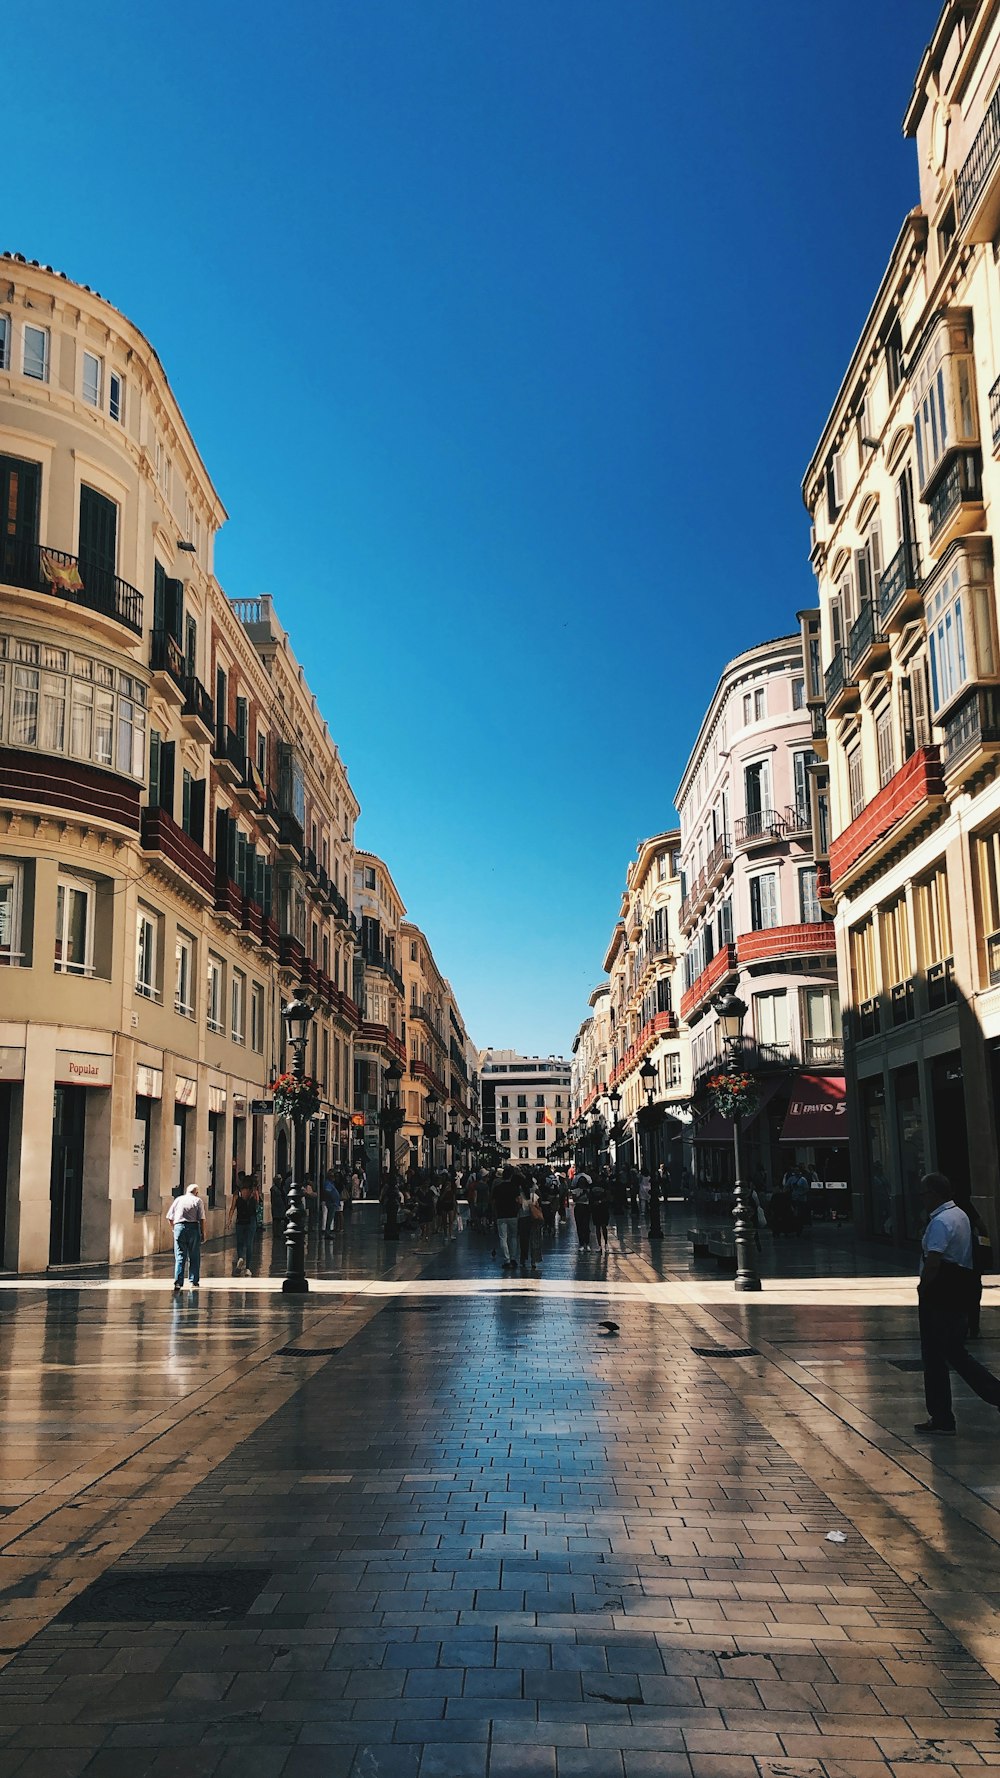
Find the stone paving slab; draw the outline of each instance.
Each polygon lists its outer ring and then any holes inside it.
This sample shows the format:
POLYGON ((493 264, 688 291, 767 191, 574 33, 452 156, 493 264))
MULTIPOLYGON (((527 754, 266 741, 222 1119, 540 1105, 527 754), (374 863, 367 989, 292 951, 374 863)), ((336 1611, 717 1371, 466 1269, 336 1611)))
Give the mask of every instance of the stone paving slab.
POLYGON ((672 1281, 628 1228, 603 1279, 564 1237, 547 1247, 542 1285, 501 1288, 485 1248, 464 1239, 445 1252, 381 1254, 370 1229, 338 1263, 358 1287, 299 1302, 223 1282, 177 1305, 134 1291, 22 1292, 3 1301, 0 1335, 15 1358, 0 1407, 2 1622, 9 1662, 0 1676, 0 1774, 195 1773, 440 1778, 517 1773, 851 1778, 926 1768, 952 1775, 1000 1764, 996 1508, 980 1489, 997 1462, 977 1403, 945 1459, 915 1451, 893 1419, 919 1405, 919 1378, 892 1371, 878 1351, 914 1349, 912 1315, 893 1280, 872 1309, 840 1292, 804 1316, 786 1299, 739 1305, 672 1281), (830 1388, 800 1359, 839 1339, 848 1320, 859 1363, 830 1388), (722 1345, 733 1332, 761 1357, 728 1361, 696 1356, 693 1345, 722 1345), (615 1291, 617 1339, 600 1334, 601 1294, 615 1291), (287 1346, 338 1350, 307 1359, 277 1355, 287 1346))

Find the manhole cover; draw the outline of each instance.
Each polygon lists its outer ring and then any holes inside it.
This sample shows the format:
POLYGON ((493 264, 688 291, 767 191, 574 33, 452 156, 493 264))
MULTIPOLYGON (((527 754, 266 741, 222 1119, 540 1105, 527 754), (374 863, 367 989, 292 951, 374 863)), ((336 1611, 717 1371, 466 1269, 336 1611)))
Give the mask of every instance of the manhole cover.
POLYGON ((261 1569, 174 1568, 161 1570, 141 1569, 110 1570, 84 1590, 63 1609, 56 1621, 66 1623, 138 1621, 148 1623, 167 1620, 196 1621, 211 1618, 242 1618, 271 1578, 269 1571, 261 1569))
POLYGON ((293 1346, 287 1346, 276 1350, 273 1356, 288 1356, 302 1358, 309 1358, 334 1355, 342 1350, 339 1346, 330 1346, 307 1349, 297 1348, 293 1346))
POLYGON ((906 1358, 904 1359, 890 1359, 886 1360, 892 1367, 905 1372, 920 1372, 923 1368, 923 1361, 918 1358, 906 1358))
POLYGON ((741 1358, 760 1355, 758 1349, 750 1347, 725 1348, 709 1347, 691 1347, 692 1352, 696 1355, 716 1359, 741 1358))

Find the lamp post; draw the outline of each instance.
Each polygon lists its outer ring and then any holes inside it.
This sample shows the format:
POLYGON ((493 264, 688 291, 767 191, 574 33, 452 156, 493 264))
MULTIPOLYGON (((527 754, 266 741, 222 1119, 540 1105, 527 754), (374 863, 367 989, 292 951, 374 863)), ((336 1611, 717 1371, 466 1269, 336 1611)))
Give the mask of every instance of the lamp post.
MULTIPOLYGON (((305 1251, 308 1217, 304 1191, 305 1155, 305 1122, 300 1105, 296 1104, 293 1114, 294 1160, 293 1178, 287 1192, 287 1208, 285 1225, 286 1273, 282 1286, 283 1293, 303 1294, 308 1292, 309 1286, 305 1271, 305 1251)), ((297 1084, 305 1080, 305 1056, 309 1027, 314 1014, 313 1006, 299 994, 284 1005, 282 1015, 293 1056, 292 1074, 297 1084)))
MULTIPOLYGON (((754 1263, 751 1227, 751 1199, 742 1175, 742 1163, 739 1114, 734 1112, 732 1119, 734 1150, 734 1180, 733 1213, 737 1268, 735 1287, 738 1292, 761 1291, 761 1280, 754 1263)), ((729 1073, 738 1073, 742 1046, 742 1026, 747 1010, 746 1004, 733 994, 729 993, 716 998, 713 1004, 722 1028, 727 1048, 727 1062, 729 1073)))
POLYGON ((472 1122, 467 1116, 463 1121, 463 1144, 464 1166, 467 1175, 471 1170, 471 1144, 472 1122))
POLYGON ((654 1131, 662 1120, 661 1108, 654 1102, 654 1093, 658 1078, 658 1069, 648 1056, 638 1072, 646 1094, 646 1104, 637 1112, 637 1122, 639 1129, 646 1137, 646 1161, 650 1182, 650 1216, 649 1237, 651 1241, 663 1238, 660 1214, 659 1182, 654 1170, 652 1156, 654 1131))
POLYGON ((427 1117, 422 1126, 427 1143, 428 1157, 428 1169, 433 1177, 435 1167, 435 1141, 440 1132, 440 1126, 437 1122, 435 1116, 439 1102, 436 1095, 432 1092, 427 1096, 426 1103, 427 1117))
POLYGON ((398 1240, 398 1195, 396 1181, 395 1145, 398 1132, 405 1120, 405 1110, 400 1104, 400 1087, 404 1071, 394 1056, 392 1061, 383 1069, 384 1100, 379 1119, 387 1154, 386 1207, 384 1241, 398 1240))

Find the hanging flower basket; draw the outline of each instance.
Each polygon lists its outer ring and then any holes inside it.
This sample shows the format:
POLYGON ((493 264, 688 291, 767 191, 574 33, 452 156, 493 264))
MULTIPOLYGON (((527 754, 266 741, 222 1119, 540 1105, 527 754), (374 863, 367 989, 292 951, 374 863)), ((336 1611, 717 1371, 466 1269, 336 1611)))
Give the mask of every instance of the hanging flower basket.
POLYGON ((306 1120, 316 1115, 320 1108, 321 1098, 317 1082, 308 1076, 300 1080, 290 1073, 284 1073, 275 1080, 272 1087, 275 1115, 297 1117, 306 1120))
POLYGON ((707 1090, 713 1111, 724 1118, 732 1120, 748 1116, 756 1111, 759 1103, 756 1081, 752 1075, 743 1073, 714 1075, 707 1083, 707 1090))

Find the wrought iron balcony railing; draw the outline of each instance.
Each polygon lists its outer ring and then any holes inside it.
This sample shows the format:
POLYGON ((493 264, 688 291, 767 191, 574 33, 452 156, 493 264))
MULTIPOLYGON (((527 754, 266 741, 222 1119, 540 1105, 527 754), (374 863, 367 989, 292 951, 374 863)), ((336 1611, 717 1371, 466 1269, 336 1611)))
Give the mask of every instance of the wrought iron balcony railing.
POLYGON ((0 536, 0 582, 31 591, 53 595, 115 620, 138 636, 142 634, 142 594, 117 576, 78 557, 56 549, 20 539, 0 536))

